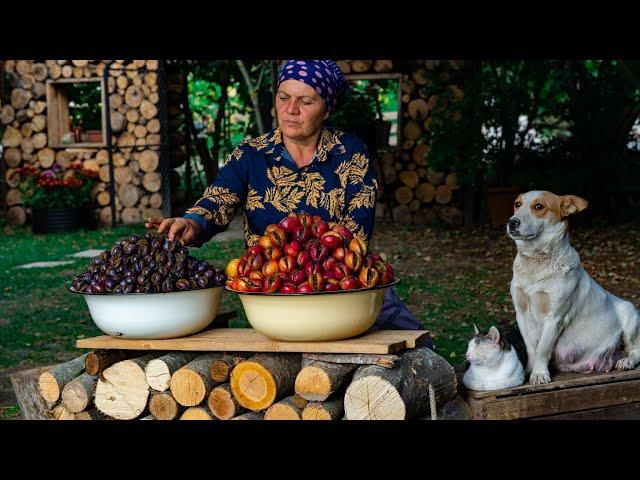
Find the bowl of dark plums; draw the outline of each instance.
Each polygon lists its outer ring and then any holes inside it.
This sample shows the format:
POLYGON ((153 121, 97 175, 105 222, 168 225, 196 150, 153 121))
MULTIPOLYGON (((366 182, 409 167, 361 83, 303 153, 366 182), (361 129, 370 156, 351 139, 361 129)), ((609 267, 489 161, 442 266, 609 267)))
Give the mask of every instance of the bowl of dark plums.
POLYGON ((226 277, 225 272, 204 261, 199 260, 189 254, 189 249, 180 243, 153 232, 148 232, 143 235, 132 235, 94 257, 84 272, 73 277, 69 291, 84 297, 94 322, 105 333, 112 336, 131 339, 160 339, 180 337, 193 334, 206 328, 214 319, 218 311, 226 277))

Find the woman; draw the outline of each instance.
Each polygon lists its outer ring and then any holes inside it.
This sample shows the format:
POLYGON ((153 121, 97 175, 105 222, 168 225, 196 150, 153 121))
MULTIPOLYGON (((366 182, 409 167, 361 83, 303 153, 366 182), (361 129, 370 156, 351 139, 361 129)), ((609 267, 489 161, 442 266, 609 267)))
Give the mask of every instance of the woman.
MULTIPOLYGON (((268 224, 277 223, 291 212, 305 211, 329 221, 342 223, 368 244, 373 232, 377 186, 375 168, 363 143, 355 136, 324 127, 324 122, 342 101, 349 87, 335 62, 328 60, 293 60, 286 63, 280 73, 276 98, 278 128, 255 139, 245 141, 231 153, 211 186, 206 189, 202 198, 180 218, 149 218, 146 226, 167 234, 169 240, 179 240, 188 245, 200 245, 228 227, 238 207, 245 206, 245 242, 253 246, 268 224)), ((419 329, 420 325, 390 287, 385 296, 383 309, 373 329, 419 329)))

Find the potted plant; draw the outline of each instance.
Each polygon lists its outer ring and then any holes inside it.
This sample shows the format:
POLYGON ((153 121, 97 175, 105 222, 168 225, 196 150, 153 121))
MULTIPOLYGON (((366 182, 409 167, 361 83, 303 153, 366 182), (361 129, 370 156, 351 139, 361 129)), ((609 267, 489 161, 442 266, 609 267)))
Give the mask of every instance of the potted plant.
POLYGON ((19 176, 19 187, 25 206, 32 208, 33 233, 65 232, 92 226, 92 217, 90 209, 92 201, 90 192, 97 178, 97 172, 85 169, 79 162, 71 164, 66 170, 56 162, 51 169, 41 171, 33 166, 26 166, 19 169, 14 174, 19 176))

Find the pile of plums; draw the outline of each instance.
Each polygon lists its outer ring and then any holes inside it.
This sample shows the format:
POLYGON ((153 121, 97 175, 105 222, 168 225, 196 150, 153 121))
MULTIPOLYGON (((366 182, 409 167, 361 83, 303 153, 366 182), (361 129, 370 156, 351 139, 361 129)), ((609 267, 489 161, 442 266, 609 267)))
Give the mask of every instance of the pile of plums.
POLYGON ((224 271, 218 270, 206 261, 199 261, 189 254, 189 249, 177 241, 170 241, 165 237, 152 232, 147 232, 141 237, 134 234, 118 243, 109 250, 104 251, 94 258, 86 271, 73 277, 71 288, 73 291, 94 294, 166 293, 170 292, 200 289, 224 285, 226 278, 224 271))
POLYGON ((232 290, 241 292, 290 293, 304 293, 369 288, 390 283, 394 276, 393 268, 379 255, 367 252, 367 246, 362 240, 354 236, 344 225, 338 224, 331 226, 318 216, 312 216, 308 213, 291 213, 277 224, 267 226, 264 233, 255 245, 247 249, 242 257, 231 260, 226 267, 227 280, 226 285, 232 290))

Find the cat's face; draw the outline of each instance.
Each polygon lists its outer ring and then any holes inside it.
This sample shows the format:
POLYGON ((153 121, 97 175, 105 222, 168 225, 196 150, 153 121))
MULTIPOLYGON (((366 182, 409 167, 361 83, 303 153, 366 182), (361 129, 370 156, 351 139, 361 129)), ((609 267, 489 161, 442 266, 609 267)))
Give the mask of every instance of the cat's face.
POLYGON ((473 338, 469 341, 466 356, 467 360, 474 365, 494 364, 499 361, 505 348, 504 341, 501 341, 500 334, 496 327, 492 326, 488 332, 480 332, 474 324, 475 333, 473 338))

